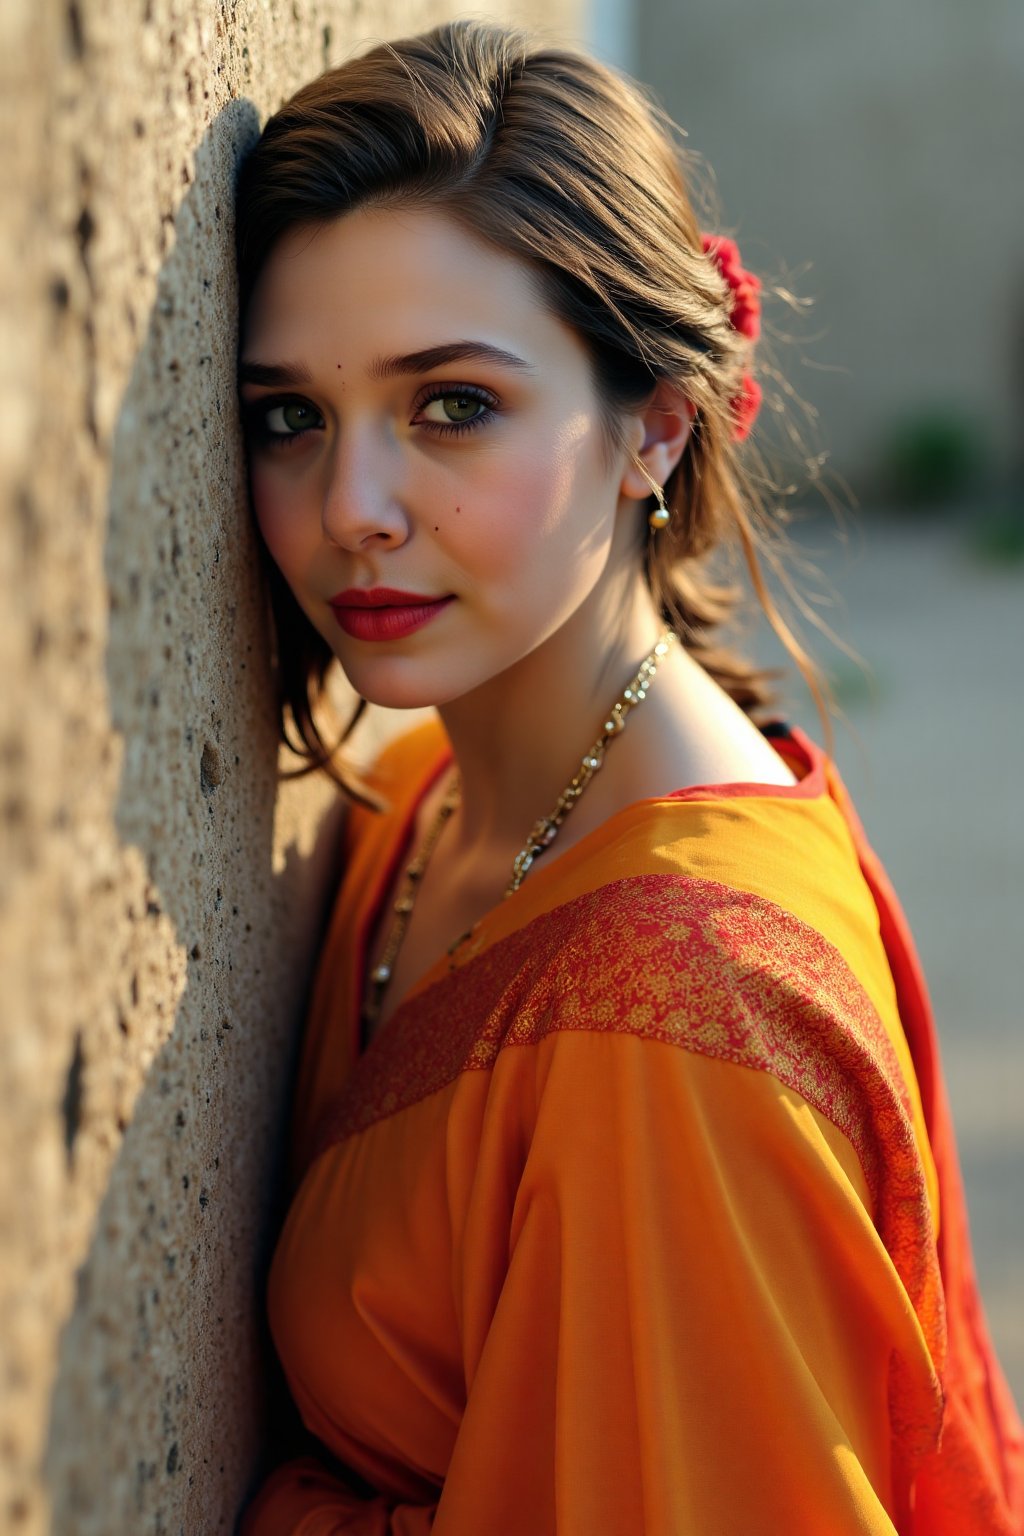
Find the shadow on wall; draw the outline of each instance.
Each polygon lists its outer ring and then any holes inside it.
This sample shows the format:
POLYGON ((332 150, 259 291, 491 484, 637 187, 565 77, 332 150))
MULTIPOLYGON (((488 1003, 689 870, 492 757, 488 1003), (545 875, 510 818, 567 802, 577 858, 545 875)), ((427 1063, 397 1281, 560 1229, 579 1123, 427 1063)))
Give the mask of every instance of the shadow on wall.
POLYGON ((254 105, 235 100, 217 118, 195 154, 195 178, 174 219, 174 246, 159 275, 157 295, 119 414, 114 441, 105 568, 111 602, 107 670, 113 736, 123 755, 116 815, 124 872, 123 967, 109 983, 120 1002, 101 1047, 99 1099, 89 1090, 89 1126, 83 1126, 80 1045, 63 1104, 71 1178, 85 1138, 98 1136, 111 1161, 88 1255, 78 1272, 76 1304, 61 1338, 45 1463, 55 1529, 87 1533, 231 1530, 259 1447, 262 1424, 262 1277, 278 1212, 278 1158, 298 1015, 317 941, 339 825, 322 786, 278 787, 276 731, 266 618, 236 422, 233 182, 238 162, 260 130, 254 105), (282 856, 281 807, 290 807, 300 834, 282 856))

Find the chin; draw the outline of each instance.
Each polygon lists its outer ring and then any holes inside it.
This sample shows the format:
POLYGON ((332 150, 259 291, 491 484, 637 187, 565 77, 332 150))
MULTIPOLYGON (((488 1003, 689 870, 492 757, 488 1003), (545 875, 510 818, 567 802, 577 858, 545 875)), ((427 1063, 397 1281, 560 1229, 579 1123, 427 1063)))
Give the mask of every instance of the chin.
POLYGON ((347 667, 344 658, 338 657, 347 679, 357 694, 371 704, 384 708, 399 710, 410 710, 440 706, 462 696, 483 681, 482 677, 458 678, 440 668, 410 667, 407 659, 363 663, 347 667))

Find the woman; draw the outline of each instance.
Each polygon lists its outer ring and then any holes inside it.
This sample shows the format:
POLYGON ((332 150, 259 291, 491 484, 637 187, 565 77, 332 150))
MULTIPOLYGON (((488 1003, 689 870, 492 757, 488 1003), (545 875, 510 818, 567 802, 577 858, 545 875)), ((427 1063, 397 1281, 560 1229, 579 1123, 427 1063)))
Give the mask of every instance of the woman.
POLYGON ((745 550, 756 582, 757 502, 740 456, 759 398, 750 374, 758 291, 729 243, 700 236, 665 126, 637 89, 597 64, 483 25, 460 23, 373 52, 317 79, 273 118, 243 171, 238 207, 243 333, 240 372, 254 505, 272 567, 283 707, 310 761, 344 777, 318 733, 315 708, 334 657, 362 699, 397 708, 436 705, 437 718, 386 750, 349 821, 346 871, 321 960, 296 1091, 292 1161, 295 1192, 269 1277, 270 1324, 291 1392, 316 1449, 275 1469, 242 1519, 244 1533, 540 1533, 1019 1532, 1020 1427, 988 1342, 975 1289, 953 1144, 925 996, 899 911, 826 758, 799 733, 755 725, 766 679, 718 647, 714 628, 729 606, 700 557, 728 542, 745 550))

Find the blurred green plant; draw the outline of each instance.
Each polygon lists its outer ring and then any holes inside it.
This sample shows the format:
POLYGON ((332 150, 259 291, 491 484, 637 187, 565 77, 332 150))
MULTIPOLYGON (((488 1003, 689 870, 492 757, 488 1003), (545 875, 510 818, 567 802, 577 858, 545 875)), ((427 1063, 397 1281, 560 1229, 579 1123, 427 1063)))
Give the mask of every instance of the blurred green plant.
POLYGON ((986 564, 1006 566, 1024 565, 1024 491, 984 510, 971 525, 967 540, 969 553, 986 564))
POLYGON ((988 455, 982 427, 948 410, 936 407, 909 415, 894 426, 883 448, 881 467, 885 493, 895 504, 919 509, 931 506, 944 506, 963 499, 978 486, 987 467, 988 455))

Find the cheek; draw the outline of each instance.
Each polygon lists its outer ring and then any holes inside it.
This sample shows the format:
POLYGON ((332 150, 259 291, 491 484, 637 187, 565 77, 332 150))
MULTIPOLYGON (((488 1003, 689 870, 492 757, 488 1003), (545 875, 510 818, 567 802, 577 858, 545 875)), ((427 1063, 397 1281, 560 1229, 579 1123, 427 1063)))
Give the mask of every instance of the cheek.
POLYGON ((591 433, 568 433, 539 452, 536 440, 465 497, 458 511, 450 512, 443 533, 457 542, 461 554, 481 578, 515 585, 519 576, 534 589, 545 591, 565 585, 567 570, 589 580, 590 566, 602 564, 613 532, 615 501, 608 493, 607 478, 598 463, 591 433))
POLYGON ((249 480, 252 506, 258 527, 272 557, 286 575, 293 571, 300 560, 304 546, 308 542, 307 519, 303 518, 293 489, 282 483, 281 478, 258 464, 253 464, 250 469, 249 480))

